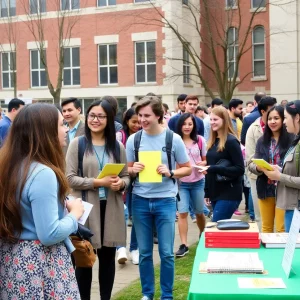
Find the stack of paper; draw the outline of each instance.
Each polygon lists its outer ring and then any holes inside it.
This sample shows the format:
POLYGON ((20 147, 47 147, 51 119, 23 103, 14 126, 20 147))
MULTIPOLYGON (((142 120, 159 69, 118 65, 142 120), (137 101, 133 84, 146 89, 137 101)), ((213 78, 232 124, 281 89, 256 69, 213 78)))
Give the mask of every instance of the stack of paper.
MULTIPOLYGON (((261 237, 262 243, 266 248, 285 248, 287 242, 288 234, 289 233, 261 233, 261 237)), ((298 234, 296 246, 296 248, 300 248, 300 234, 298 234)))
POLYGON ((253 273, 262 274, 264 270, 263 262, 259 258, 258 253, 254 252, 218 252, 210 251, 208 255, 207 266, 207 272, 210 273, 253 273))

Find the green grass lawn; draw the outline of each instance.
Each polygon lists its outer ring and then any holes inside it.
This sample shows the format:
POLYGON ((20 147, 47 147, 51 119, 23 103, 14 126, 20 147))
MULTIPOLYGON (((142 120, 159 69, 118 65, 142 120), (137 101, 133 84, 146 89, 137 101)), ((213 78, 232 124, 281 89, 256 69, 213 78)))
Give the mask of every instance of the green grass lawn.
MULTIPOLYGON (((174 291, 173 295, 175 300, 183 300, 187 299, 187 297, 194 260, 197 245, 196 244, 189 247, 189 254, 182 258, 175 259, 175 272, 174 291)), ((140 280, 136 280, 130 285, 126 288, 122 290, 113 297, 114 300, 140 300, 142 297, 141 289, 140 280)), ((155 267, 155 299, 160 299, 160 294, 159 275, 160 267, 159 265, 155 267)))

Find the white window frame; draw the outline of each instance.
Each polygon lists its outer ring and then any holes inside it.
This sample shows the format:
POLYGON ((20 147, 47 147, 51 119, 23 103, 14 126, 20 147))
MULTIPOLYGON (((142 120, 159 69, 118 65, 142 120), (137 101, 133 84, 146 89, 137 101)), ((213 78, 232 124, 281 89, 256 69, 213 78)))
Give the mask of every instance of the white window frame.
POLYGON ((97 7, 107 7, 116 6, 117 2, 117 0, 115 0, 116 4, 109 4, 109 0, 104 0, 106 1, 106 5, 101 5, 103 6, 99 5, 99 1, 101 0, 97 0, 97 7))
POLYGON ((13 0, 4 0, 6 2, 6 4, 7 16, 2 16, 2 2, 3 0, 1 0, 0 1, 0 18, 3 18, 16 16, 16 9, 17 1, 19 0, 16 0, 15 10, 15 14, 11 15, 10 12, 11 5, 10 5, 12 1, 13 0))
POLYGON ((15 61, 16 59, 16 52, 14 51, 6 51, 1 53, 1 65, 2 85, 2 89, 10 89, 14 88, 14 85, 12 84, 14 77, 13 79, 15 73, 17 72, 16 67, 16 62, 13 70, 10 69, 11 63, 11 53, 14 53, 15 57, 15 61), (7 65, 8 63, 8 70, 4 71, 3 68, 3 54, 8 54, 8 60, 7 65), (3 74, 9 74, 9 85, 8 87, 4 87, 3 78, 4 77, 3 74))
POLYGON ((109 44, 98 44, 98 81, 99 85, 117 85, 119 81, 118 77, 118 47, 117 43, 111 43, 109 44), (116 47, 117 59, 117 64, 110 64, 109 61, 110 57, 109 48, 110 45, 115 45, 117 48, 116 47), (107 50, 107 65, 100 65, 100 46, 106 46, 107 50), (107 75, 108 73, 108 83, 101 83, 100 80, 100 67, 102 68, 106 67, 108 70, 107 75), (117 67, 117 82, 115 83, 111 83, 110 80, 110 68, 113 67, 117 67))
POLYGON ((255 27, 252 32, 252 62, 253 78, 258 78, 267 76, 266 75, 266 47, 265 34, 265 30, 264 26, 260 25, 259 25, 255 27), (256 29, 258 29, 259 28, 263 28, 264 32, 264 42, 262 43, 254 43, 254 34, 256 29), (264 59, 255 59, 254 56, 254 52, 255 46, 259 46, 260 45, 264 45, 264 59), (265 64, 264 70, 264 74, 262 75, 255 75, 255 62, 259 62, 260 61, 264 61, 264 66, 265 64))
POLYGON ((64 65, 63 71, 63 75, 65 70, 70 70, 70 72, 71 84, 65 84, 64 81, 64 77, 63 80, 63 86, 67 87, 72 86, 80 86, 81 84, 81 75, 79 72, 79 79, 80 83, 78 84, 74 84, 73 79, 74 81, 73 74, 73 70, 75 70, 75 69, 80 71, 80 47, 76 46, 72 47, 64 47, 63 51, 68 50, 70 51, 70 67, 65 67, 64 65), (74 48, 78 48, 79 50, 79 66, 73 66, 73 61, 72 57, 73 53, 72 49, 74 48))
POLYGON ((251 7, 252 9, 265 8, 266 7, 266 0, 264 0, 265 2, 265 4, 262 6, 254 6, 253 2, 255 1, 251 0, 251 7))
MULTIPOLYGON (((234 67, 234 73, 235 71, 237 66, 236 63, 237 63, 236 60, 237 53, 236 53, 239 46, 239 45, 240 44, 235 42, 239 39, 236 38, 238 31, 239 30, 235 27, 231 27, 228 29, 228 33, 232 28, 234 31, 234 44, 232 45, 228 45, 227 48, 227 59, 228 77, 229 79, 234 78, 230 76, 230 64, 233 63, 234 67), (229 48, 233 48, 234 49, 233 56, 233 60, 229 61, 229 48)), ((227 34, 227 38, 228 40, 228 35, 230 34, 227 34)), ((228 41, 227 42, 228 44, 228 41)))
POLYGON ((29 0, 29 8, 30 14, 39 14, 46 13, 47 9, 47 1, 45 0, 29 0), (35 1, 35 4, 37 4, 37 12, 32 12, 31 7, 32 9, 31 2, 34 1, 35 1), (41 3, 39 2, 44 1, 45 3, 45 11, 41 11, 41 3))
MULTIPOLYGON (((47 86, 47 82, 46 85, 41 85, 41 72, 46 70, 44 67, 42 70, 40 63, 41 63, 40 52, 38 49, 31 49, 30 52, 30 70, 31 84, 31 88, 36 88, 45 87, 47 86), (32 57, 31 53, 34 51, 37 51, 38 55, 38 69, 32 69, 32 57), (39 85, 37 86, 33 86, 32 76, 32 72, 34 71, 38 71, 39 75, 39 85)), ((46 54, 46 50, 42 50, 45 51, 45 56, 46 54)))
POLYGON ((62 5, 62 1, 64 0, 61 0, 61 10, 71 10, 69 11, 73 10, 77 10, 80 9, 80 0, 66 0, 69 1, 69 8, 63 9, 62 5), (79 8, 72 8, 72 5, 73 1, 79 1, 79 8))
MULTIPOLYGON (((154 42, 155 44, 155 51, 156 49, 156 41, 154 40, 149 40, 145 41, 136 41, 135 44, 135 83, 138 84, 156 83, 157 79, 156 78, 156 73, 155 76, 155 81, 147 81, 147 66, 150 65, 158 65, 156 64, 156 60, 155 58, 155 62, 147 62, 147 43, 150 42, 154 42), (145 54, 145 63, 137 63, 137 44, 139 44, 140 43, 144 43, 145 47, 144 46, 145 54), (140 65, 144 65, 145 67, 145 81, 143 82, 138 82, 137 79, 137 66, 139 66, 140 65)), ((155 55, 156 57, 156 52, 155 55)))
POLYGON ((184 46, 183 48, 183 84, 189 84, 190 82, 190 68, 191 70, 190 63, 190 56, 188 52, 184 46), (188 74, 185 74, 184 69, 185 71, 185 67, 188 71, 188 74), (185 53, 186 51, 187 59, 188 60, 185 60, 185 53))

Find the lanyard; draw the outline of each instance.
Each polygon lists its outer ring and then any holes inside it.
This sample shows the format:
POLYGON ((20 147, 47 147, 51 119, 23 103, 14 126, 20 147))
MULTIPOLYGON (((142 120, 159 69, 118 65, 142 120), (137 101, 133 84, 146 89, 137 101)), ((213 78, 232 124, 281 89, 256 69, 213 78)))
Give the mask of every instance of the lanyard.
POLYGON ((103 168, 104 158, 105 152, 105 148, 103 151, 102 161, 100 161, 100 159, 94 146, 93 145, 94 151, 95 152, 99 165, 99 170, 100 172, 103 168))
POLYGON ((271 164, 274 165, 274 157, 276 153, 278 148, 278 144, 274 146, 273 146, 274 144, 272 140, 271 139, 270 151, 269 151, 271 158, 271 164))

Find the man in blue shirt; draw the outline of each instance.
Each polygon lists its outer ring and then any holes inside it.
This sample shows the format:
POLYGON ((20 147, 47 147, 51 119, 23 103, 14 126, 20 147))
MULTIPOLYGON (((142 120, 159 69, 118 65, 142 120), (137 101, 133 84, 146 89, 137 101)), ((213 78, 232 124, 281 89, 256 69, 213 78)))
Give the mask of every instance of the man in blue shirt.
POLYGON ((14 98, 9 102, 8 107, 8 112, 3 118, 0 122, 0 145, 1 147, 8 133, 11 124, 19 112, 21 108, 23 108, 25 104, 24 101, 21 100, 17 98, 14 98))
POLYGON ((256 119, 260 117, 260 114, 257 106, 261 99, 262 98, 266 96, 267 95, 263 92, 259 92, 255 94, 254 99, 254 105, 255 107, 250 114, 249 114, 244 118, 243 123, 241 135, 241 142, 244 146, 245 144, 247 131, 250 126, 256 119))
POLYGON ((140 252, 139 263, 140 276, 143 296, 142 300, 153 300, 155 288, 153 260, 153 221, 157 229, 159 244, 159 253, 161 260, 160 275, 161 295, 161 299, 173 299, 174 269, 174 244, 175 228, 176 206, 176 195, 178 191, 178 187, 175 179, 190 175, 192 170, 190 166, 189 158, 186 152, 185 146, 180 136, 174 133, 173 138, 171 156, 171 166, 169 165, 166 150, 166 129, 161 126, 164 112, 163 111, 161 102, 156 96, 146 96, 137 103, 136 110, 137 115, 142 128, 142 132, 139 149, 135 149, 134 142, 135 133, 127 139, 126 149, 128 165, 128 171, 133 177, 137 176, 133 187, 132 196, 132 214, 134 223, 140 252), (163 175, 161 182, 146 182, 140 181, 138 175, 145 167, 144 163, 136 161, 135 150, 139 152, 146 151, 150 151, 159 152, 161 156, 160 164, 155 166, 157 174, 163 175))
POLYGON ((70 142, 76 137, 83 135, 85 126, 83 120, 82 122, 80 117, 82 109, 80 101, 76 98, 70 98, 65 100, 64 100, 61 105, 62 109, 62 114, 64 118, 64 119, 68 125, 69 129, 67 137, 67 144, 64 148, 63 150, 66 155, 66 152, 70 142))
MULTIPOLYGON (((199 101, 197 97, 198 96, 190 95, 186 97, 185 102, 185 113, 190 113, 194 115, 195 117, 196 124, 197 130, 198 135, 204 136, 204 128, 203 121, 195 115, 196 110, 198 105, 199 105, 199 101)), ((177 123, 179 119, 181 114, 179 112, 178 114, 172 117, 169 121, 168 125, 171 130, 175 132, 177 131, 177 123)))

